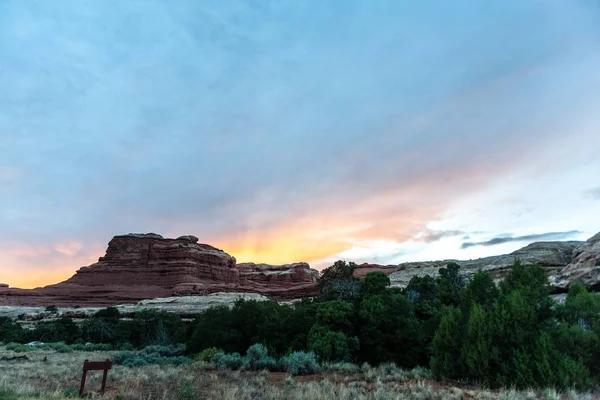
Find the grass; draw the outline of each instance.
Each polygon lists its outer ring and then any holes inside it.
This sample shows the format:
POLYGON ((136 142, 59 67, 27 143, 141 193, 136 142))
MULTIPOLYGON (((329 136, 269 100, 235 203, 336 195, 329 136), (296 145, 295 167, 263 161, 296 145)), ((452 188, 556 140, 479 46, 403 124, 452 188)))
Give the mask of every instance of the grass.
MULTIPOLYGON (((468 387, 459 387, 434 381, 426 369, 405 370, 389 364, 373 367, 366 364, 359 366, 345 363, 324 365, 319 374, 293 377, 285 373, 218 370, 211 364, 201 361, 180 365, 145 365, 134 367, 115 365, 108 375, 107 392, 103 398, 113 400, 197 400, 206 399, 235 400, 332 400, 336 399, 379 400, 455 399, 504 400, 555 399, 568 400, 598 398, 590 394, 571 392, 559 393, 551 389, 539 392, 510 390, 490 391, 468 387)), ((85 359, 96 360, 112 359, 120 352, 75 350, 63 353, 48 347, 25 353, 28 360, 0 361, 0 400, 32 400, 47 399, 62 400, 76 398, 81 377, 81 368, 85 359)), ((89 372, 85 391, 91 394, 91 398, 101 398, 93 392, 100 388, 101 372, 89 372)), ((24 355, 2 346, 0 350, 0 358, 24 355)))

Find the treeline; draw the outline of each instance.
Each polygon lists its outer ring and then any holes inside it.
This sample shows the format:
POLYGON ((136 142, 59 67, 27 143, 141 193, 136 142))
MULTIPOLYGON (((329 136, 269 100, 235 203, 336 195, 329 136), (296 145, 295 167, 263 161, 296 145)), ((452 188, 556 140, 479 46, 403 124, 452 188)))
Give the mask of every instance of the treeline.
POLYGON ((323 272, 319 282, 319 296, 316 300, 299 302, 293 307, 271 303, 241 302, 231 309, 219 308, 208 310, 196 319, 187 343, 188 351, 197 352, 208 347, 216 347, 229 352, 242 352, 252 343, 264 343, 272 354, 281 355, 297 350, 310 350, 316 354, 319 361, 333 362, 346 361, 375 365, 386 362, 393 362, 403 367, 427 366, 439 379, 449 379, 495 387, 530 387, 583 388, 595 386, 600 382, 600 297, 587 291, 581 283, 572 284, 564 305, 558 304, 551 299, 549 286, 544 270, 537 266, 524 266, 517 260, 507 276, 498 286, 487 272, 478 272, 468 283, 460 274, 459 265, 451 264, 439 270, 439 277, 413 277, 405 289, 389 288, 390 280, 381 272, 370 273, 360 280, 353 277, 354 263, 338 262, 323 272))
MULTIPOLYGON (((182 343, 186 342, 189 326, 184 323, 178 315, 170 313, 151 310, 144 310, 137 313, 130 319, 123 319, 117 308, 111 307, 99 311, 92 316, 84 320, 82 324, 76 324, 70 317, 59 317, 55 321, 41 322, 37 323, 34 329, 25 329, 17 322, 5 317, 0 318, 0 342, 26 343, 34 341, 51 342, 63 342, 67 344, 102 343, 111 344, 115 347, 121 347, 126 344, 131 347, 141 348, 146 346, 182 343)), ((57 310, 49 308, 53 311, 57 310)))
POLYGON ((414 277, 405 289, 391 288, 389 278, 381 272, 368 273, 362 280, 353 276, 356 264, 339 261, 322 273, 318 285, 318 297, 288 305, 274 302, 238 301, 232 308, 218 307, 203 311, 191 324, 185 324, 175 315, 151 311, 140 312, 132 320, 121 320, 115 308, 103 310, 87 320, 79 327, 67 318, 50 323, 42 323, 33 331, 23 330, 10 320, 0 320, 0 341, 61 340, 70 343, 81 341, 118 344, 129 343, 137 347, 148 345, 185 343, 189 355, 206 352, 243 353, 254 344, 262 344, 270 356, 281 358, 297 352, 313 352, 319 362, 345 362, 377 364, 392 362, 407 368, 422 366, 430 368, 436 377, 495 387, 519 387, 588 388, 600 384, 600 298, 578 283, 572 284, 564 305, 552 301, 545 271, 537 266, 524 266, 517 260, 505 279, 498 286, 487 272, 477 272, 469 282, 461 276, 459 266, 453 263, 439 270, 439 277, 414 277))

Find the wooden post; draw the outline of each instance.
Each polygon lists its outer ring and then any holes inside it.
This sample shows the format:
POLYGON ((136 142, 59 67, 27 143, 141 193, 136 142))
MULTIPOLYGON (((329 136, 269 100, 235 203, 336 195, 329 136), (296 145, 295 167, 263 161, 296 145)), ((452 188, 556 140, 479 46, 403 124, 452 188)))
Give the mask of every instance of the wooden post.
MULTIPOLYGON (((108 369, 104 369, 103 372, 103 376, 100 393, 101 394, 103 395, 105 391, 106 381, 107 379, 108 369)), ((111 362, 107 358, 106 362, 109 363, 111 362)))
POLYGON ((96 362, 91 362, 88 360, 84 361, 82 377, 79 395, 81 398, 83 395, 86 381, 87 371, 92 370, 103 370, 103 376, 101 389, 99 394, 104 394, 106 385, 108 370, 112 368, 112 363, 108 358, 106 361, 96 362))
POLYGON ((86 363, 88 363, 88 362, 87 358, 84 362, 84 364, 82 376, 79 393, 79 396, 82 397, 84 390, 87 373, 87 371, 85 367, 86 363))

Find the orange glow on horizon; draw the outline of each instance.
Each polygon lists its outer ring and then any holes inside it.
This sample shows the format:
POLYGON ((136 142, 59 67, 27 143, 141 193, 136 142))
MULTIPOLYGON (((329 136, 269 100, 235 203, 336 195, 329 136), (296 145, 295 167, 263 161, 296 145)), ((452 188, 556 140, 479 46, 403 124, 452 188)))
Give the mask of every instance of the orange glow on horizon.
MULTIPOLYGON (((436 220, 458 195, 488 182, 490 177, 508 169, 506 165, 497 164, 491 170, 478 168, 471 172, 446 170, 397 184, 396 188, 381 189, 370 196, 343 199, 335 198, 321 198, 308 210, 297 212, 290 210, 289 215, 274 223, 252 224, 246 229, 231 232, 220 237, 201 237, 200 242, 216 246, 235 257, 238 262, 281 264, 304 261, 314 266, 352 248, 383 240, 400 244, 410 239, 430 222, 436 220)), ((24 245, 16 243, 6 244, 0 250, 0 259, 3 266, 0 281, 13 287, 32 288, 58 283, 71 277, 81 266, 93 264, 106 250, 106 242, 87 247, 76 241, 68 238, 55 243, 24 245)), ((193 233, 193 224, 183 226, 173 221, 170 232, 193 233)), ((255 215, 260 222, 260 214, 268 216, 269 210, 258 210, 255 215)))

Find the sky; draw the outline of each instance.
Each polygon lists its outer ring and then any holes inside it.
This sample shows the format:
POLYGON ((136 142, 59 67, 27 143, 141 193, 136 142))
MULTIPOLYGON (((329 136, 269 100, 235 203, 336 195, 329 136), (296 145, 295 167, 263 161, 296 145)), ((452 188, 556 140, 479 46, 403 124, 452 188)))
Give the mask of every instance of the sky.
POLYGON ((103 254, 111 236, 132 232, 155 232, 171 238, 190 233, 244 261, 279 263, 306 261, 321 269, 338 259, 385 264, 434 259, 468 259, 509 252, 539 240, 584 240, 600 230, 600 5, 596 0, 507 0, 503 2, 359 0, 306 1, 280 0, 177 1, 159 0, 0 0, 0 281, 24 289, 62 281, 103 254))

